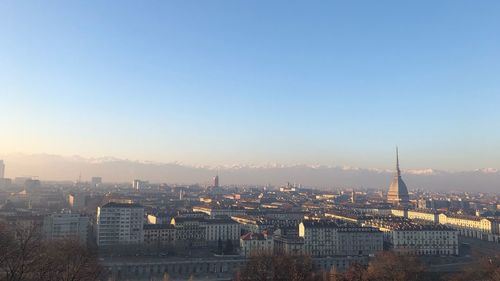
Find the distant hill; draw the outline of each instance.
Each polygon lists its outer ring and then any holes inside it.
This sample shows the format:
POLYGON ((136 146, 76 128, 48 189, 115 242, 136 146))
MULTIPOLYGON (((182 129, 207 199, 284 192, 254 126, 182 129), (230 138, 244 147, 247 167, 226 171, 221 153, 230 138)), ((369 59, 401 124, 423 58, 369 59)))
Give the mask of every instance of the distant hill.
MULTIPOLYGON (((44 154, 29 155, 25 154, 11 154, 0 156, 6 163, 6 177, 29 176, 37 176, 42 180, 76 180, 81 172, 82 180, 89 180, 93 176, 101 176, 105 182, 127 182, 137 178, 154 182, 160 182, 186 184, 198 183, 208 185, 218 169, 220 177, 221 184, 237 184, 280 185, 289 181, 305 186, 326 189, 341 187, 353 187, 384 188, 388 186, 392 176, 392 171, 388 170, 355 168, 349 167, 336 167, 317 165, 294 165, 290 166, 282 165, 213 167, 184 165, 179 163, 159 163, 132 161, 124 159, 110 158, 85 158, 77 156, 70 157, 44 154)), ((500 191, 500 171, 490 168, 459 172, 449 172, 430 169, 414 170, 403 170, 403 177, 410 189, 418 188, 441 191, 447 190, 496 192, 500 191)))

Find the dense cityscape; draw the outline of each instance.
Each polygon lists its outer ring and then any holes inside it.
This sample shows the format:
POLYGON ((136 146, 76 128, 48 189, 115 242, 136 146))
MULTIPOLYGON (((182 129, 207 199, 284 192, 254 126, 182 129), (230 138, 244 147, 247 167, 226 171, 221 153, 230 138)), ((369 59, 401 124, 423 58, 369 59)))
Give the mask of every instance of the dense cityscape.
MULTIPOLYGON (((243 274, 255 258, 274 257, 309 258, 310 266, 305 273, 315 280, 356 280, 337 276, 357 266, 367 266, 387 253, 417 258, 426 280, 446 280, 482 259, 491 258, 497 262, 500 251, 500 206, 499 195, 478 192, 442 193, 408 189, 404 181, 396 153, 396 166, 390 186, 384 189, 335 189, 328 192, 289 183, 278 186, 230 186, 222 184, 224 179, 217 174, 210 185, 175 185, 152 183, 139 178, 130 183, 107 183, 98 175, 88 180, 80 179, 72 184, 45 182, 30 177, 4 178, 5 163, 0 162, 0 220, 6 228, 17 233, 30 230, 46 241, 61 241, 72 239, 94 254, 100 269, 99 278, 111 280, 258 280, 243 274)), ((499 274, 498 267, 492 274, 499 274)))
POLYGON ((500 281, 500 69, 500 0, 381 1, 199 0, 184 1, 84 0, 0 0, 0 281, 500 281))

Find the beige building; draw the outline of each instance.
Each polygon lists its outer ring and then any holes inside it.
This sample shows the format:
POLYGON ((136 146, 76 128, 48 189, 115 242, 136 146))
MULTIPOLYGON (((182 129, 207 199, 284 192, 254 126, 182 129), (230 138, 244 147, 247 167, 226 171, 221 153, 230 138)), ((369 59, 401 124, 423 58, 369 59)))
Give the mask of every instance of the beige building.
POLYGON ((314 257, 323 256, 346 255, 371 255, 383 250, 383 237, 382 232, 377 229, 369 227, 361 227, 353 225, 347 225, 341 224, 331 221, 305 221, 299 224, 299 236, 304 239, 304 252, 314 257))
POLYGON ((350 211, 332 210, 331 211, 325 212, 324 216, 327 218, 338 219, 354 223, 358 223, 359 222, 359 218, 362 217, 362 214, 358 214, 354 212, 350 211))
POLYGON ((245 210, 241 208, 222 208, 207 206, 196 206, 192 208, 193 212, 201 212, 207 214, 212 218, 223 216, 226 216, 230 217, 232 216, 245 214, 245 210))
POLYGON ((398 217, 402 217, 407 218, 408 216, 408 210, 405 208, 392 208, 391 211, 391 215, 398 217))
POLYGON ((439 213, 435 211, 431 210, 423 209, 415 209, 411 210, 407 210, 407 218, 411 219, 415 219, 427 221, 435 223, 438 223, 439 219, 439 213))
POLYGON ((468 237, 475 238, 492 242, 500 243, 500 232, 499 221, 495 219, 480 217, 472 216, 468 216, 453 214, 448 214, 442 213, 438 215, 439 219, 439 223, 452 227, 458 230, 460 235, 468 237))
POLYGON ((241 234, 241 228, 238 223, 228 218, 218 219, 206 219, 202 217, 176 217, 171 219, 171 225, 175 226, 176 232, 176 236, 175 240, 180 243, 184 242, 191 246, 216 245, 219 240, 224 241, 230 240, 233 242, 238 242, 241 234))
POLYGON ((267 225, 263 224, 262 220, 260 218, 252 216, 246 215, 236 215, 231 217, 232 220, 236 221, 244 232, 250 232, 259 233, 263 231, 264 231, 267 226, 267 225))
POLYGON ((458 232, 451 228, 445 226, 432 224, 426 225, 420 225, 408 219, 399 217, 388 217, 384 218, 378 218, 365 222, 365 224, 377 228, 384 232, 384 238, 391 246, 393 250, 400 253, 416 255, 458 255, 458 232))
POLYGON ((150 224, 170 224, 171 218, 172 220, 172 215, 171 215, 163 213, 161 214, 148 214, 147 217, 147 223, 150 224))

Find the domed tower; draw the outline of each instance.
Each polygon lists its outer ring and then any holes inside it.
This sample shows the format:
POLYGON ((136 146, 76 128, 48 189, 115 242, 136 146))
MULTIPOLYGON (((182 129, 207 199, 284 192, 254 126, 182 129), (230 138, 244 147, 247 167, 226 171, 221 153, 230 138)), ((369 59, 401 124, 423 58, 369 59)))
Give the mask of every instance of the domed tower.
POLYGON ((408 190, 406 185, 401 177, 401 172, 399 166, 399 160, 398 149, 396 146, 396 171, 389 188, 389 191, 387 195, 387 201, 394 204, 394 205, 405 206, 409 205, 409 199, 408 190))

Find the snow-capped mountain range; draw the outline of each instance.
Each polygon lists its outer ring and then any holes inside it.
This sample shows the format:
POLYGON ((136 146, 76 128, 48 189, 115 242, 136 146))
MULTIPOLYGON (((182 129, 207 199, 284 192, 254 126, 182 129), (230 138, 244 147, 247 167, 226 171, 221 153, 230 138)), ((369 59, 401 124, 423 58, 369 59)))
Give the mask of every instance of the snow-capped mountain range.
MULTIPOLYGON (((307 186, 327 189, 337 187, 359 187, 382 188, 388 186, 393 174, 393 170, 385 169, 322 165, 318 164, 310 165, 303 164, 289 165, 274 163, 267 163, 259 165, 251 164, 239 164, 215 166, 199 165, 190 165, 179 162, 164 163, 149 161, 136 161, 112 157, 88 158, 77 156, 64 156, 45 154, 9 154, 0 156, 5 161, 7 177, 28 176, 37 176, 42 180, 75 180, 81 175, 84 180, 89 180, 93 176, 101 176, 105 182, 127 182, 137 178, 152 182, 209 184, 214 174, 219 173, 222 184, 233 184, 280 185, 287 182, 293 182, 307 186)), ((500 192, 500 170, 493 168, 484 168, 467 171, 447 171, 424 168, 402 170, 403 176, 410 189, 419 188, 437 190, 469 190, 491 192, 500 192)))

